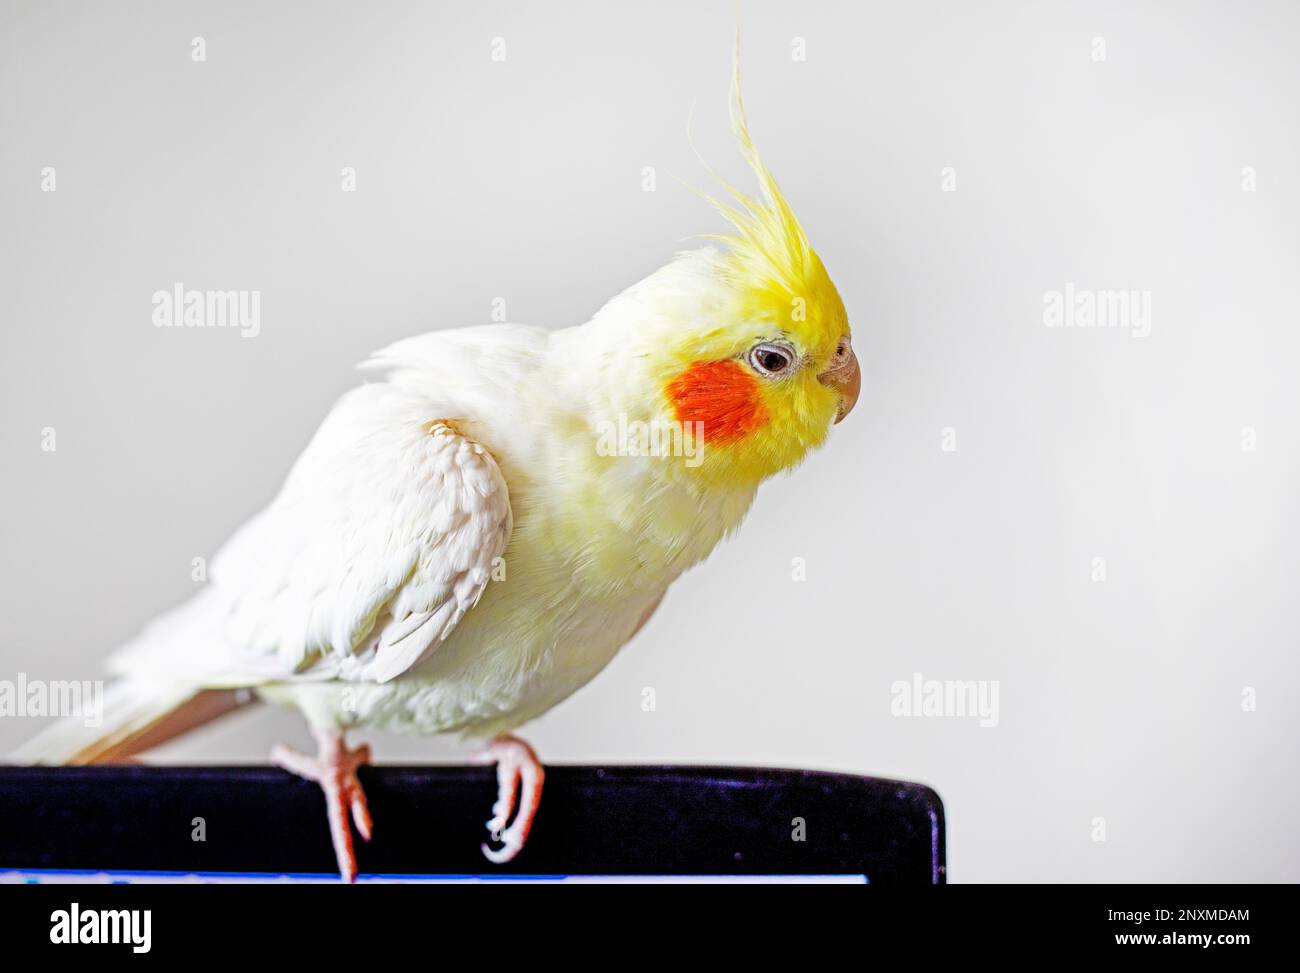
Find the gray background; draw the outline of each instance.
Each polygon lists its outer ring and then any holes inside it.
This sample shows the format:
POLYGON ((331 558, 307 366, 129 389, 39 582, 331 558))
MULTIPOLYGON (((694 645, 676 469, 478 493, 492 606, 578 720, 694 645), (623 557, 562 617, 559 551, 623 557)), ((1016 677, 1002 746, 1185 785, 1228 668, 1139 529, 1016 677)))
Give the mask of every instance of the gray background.
MULTIPOLYGON (((953 880, 1292 880, 1297 862, 1297 550, 1299 155, 1295 110, 1300 13, 1293 3, 745 3, 743 74, 755 138, 842 289, 865 377, 858 409, 802 469, 765 487, 745 530, 675 588, 651 626, 588 688, 527 730, 549 761, 736 762, 834 769, 925 780, 946 799, 953 880), (890 684, 919 670, 928 678, 999 680, 1000 724, 890 716, 890 684), (1070 281, 1083 288, 1150 290, 1152 334, 1045 328, 1042 296, 1070 281), (807 582, 791 581, 792 558, 806 558, 807 582), (1257 192, 1242 191, 1242 168, 1257 169, 1257 192), (1243 687, 1257 689, 1258 711, 1242 711, 1243 687), (658 710, 641 711, 642 688, 656 689, 658 710), (1106 557, 1107 580, 1092 581, 1092 558, 1106 557), (958 191, 941 192, 941 169, 951 166, 958 191), (941 450, 942 428, 956 429, 957 451, 941 450), (807 61, 792 60, 793 38, 806 38, 807 61), (1092 60, 1093 37, 1105 37, 1107 60, 1092 60), (1106 841, 1092 841, 1093 818, 1106 818, 1106 841), (1243 427, 1257 430, 1258 448, 1242 450, 1243 427)), ((746 178, 724 127, 733 9, 722 3, 68 4, 5 2, 0 13, 0 343, 2 501, 0 678, 96 678, 98 659, 156 612, 193 592, 190 569, 271 496, 297 453, 367 351, 410 333, 487 321, 496 296, 516 322, 574 324, 719 220, 684 184, 708 185, 685 133, 692 107, 699 152, 728 176, 746 178), (177 280, 196 288, 262 290, 262 335, 152 327, 150 295, 177 280), (340 192, 341 167, 357 168, 358 192, 340 192), (57 167, 57 193, 40 191, 41 167, 57 167), (207 39, 207 63, 190 61, 191 37, 207 39), (642 167, 656 167, 658 191, 641 191, 642 167), (42 428, 57 429, 57 452, 40 450, 42 428), (506 62, 489 59, 493 36, 506 38, 506 62)), ((166 761, 262 760, 273 740, 307 741, 296 715, 263 709, 168 747, 166 761)), ((381 760, 459 760, 462 743, 378 738, 381 760)), ((0 752, 37 728, 33 720, 0 719, 0 752)))

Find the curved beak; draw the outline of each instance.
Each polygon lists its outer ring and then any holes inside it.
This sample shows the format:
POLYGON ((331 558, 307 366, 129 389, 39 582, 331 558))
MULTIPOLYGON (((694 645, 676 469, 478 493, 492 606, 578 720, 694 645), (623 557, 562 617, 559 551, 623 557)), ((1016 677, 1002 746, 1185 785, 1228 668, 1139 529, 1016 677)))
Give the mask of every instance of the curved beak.
POLYGON ((834 390, 839 394, 840 400, 834 421, 838 423, 851 411, 859 396, 861 379, 858 362, 847 337, 843 338, 830 367, 816 377, 825 386, 834 390))

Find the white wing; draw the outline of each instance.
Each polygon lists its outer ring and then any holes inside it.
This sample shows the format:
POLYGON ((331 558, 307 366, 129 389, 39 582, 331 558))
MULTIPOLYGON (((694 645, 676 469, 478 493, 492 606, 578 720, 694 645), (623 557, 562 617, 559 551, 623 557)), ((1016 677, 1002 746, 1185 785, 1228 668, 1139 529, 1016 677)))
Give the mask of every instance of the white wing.
POLYGON ((414 665, 438 644, 477 601, 489 581, 494 562, 505 550, 512 524, 507 488, 493 457, 447 422, 420 415, 404 393, 384 385, 358 388, 336 408, 293 471, 277 501, 233 538, 213 564, 212 583, 231 592, 227 637, 251 657, 274 655, 283 674, 310 672, 351 680, 388 681, 414 665))
POLYGON ((541 342, 531 329, 481 329, 421 336, 379 353, 373 365, 394 371, 387 382, 364 385, 346 394, 326 419, 271 504, 237 532, 213 561, 209 592, 156 621, 137 642, 124 648, 110 663, 118 673, 164 670, 211 685, 294 678, 386 682, 405 672, 436 649, 481 596, 511 536, 512 516, 506 482, 493 456, 465 432, 476 420, 448 413, 453 397, 429 391, 431 363, 440 361, 442 377, 466 383, 465 401, 508 390, 510 372, 526 370, 529 349, 541 342), (492 339, 503 340, 507 374, 481 374, 485 354, 492 358, 492 339))

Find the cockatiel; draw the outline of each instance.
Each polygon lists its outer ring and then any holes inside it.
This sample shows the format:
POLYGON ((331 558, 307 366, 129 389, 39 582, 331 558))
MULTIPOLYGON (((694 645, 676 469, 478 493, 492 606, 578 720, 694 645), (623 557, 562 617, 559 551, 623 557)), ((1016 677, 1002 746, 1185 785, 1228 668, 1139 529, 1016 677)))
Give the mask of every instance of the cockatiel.
POLYGON ((756 198, 724 184, 731 200, 714 202, 733 228, 712 245, 686 252, 607 303, 588 323, 562 330, 496 325, 436 332, 398 341, 361 366, 379 379, 348 392, 332 409, 268 507, 239 529, 214 560, 205 592, 159 619, 109 660, 117 681, 106 692, 103 724, 91 730, 72 720, 53 725, 16 755, 29 761, 77 763, 119 761, 257 697, 301 710, 320 746, 314 758, 278 745, 273 762, 321 785, 341 876, 357 875, 351 825, 368 840, 372 823, 357 773, 370 748, 348 748, 343 734, 361 726, 423 735, 455 731, 490 739, 483 760, 497 764, 499 793, 488 828, 499 847, 482 846, 492 862, 509 862, 524 846, 541 796, 544 772, 532 750, 510 732, 553 707, 592 679, 649 618, 671 584, 741 524, 762 481, 799 463, 854 406, 861 382, 842 299, 750 138, 734 60, 730 117, 734 134, 760 188, 756 198), (611 428, 669 432, 610 445, 611 428))

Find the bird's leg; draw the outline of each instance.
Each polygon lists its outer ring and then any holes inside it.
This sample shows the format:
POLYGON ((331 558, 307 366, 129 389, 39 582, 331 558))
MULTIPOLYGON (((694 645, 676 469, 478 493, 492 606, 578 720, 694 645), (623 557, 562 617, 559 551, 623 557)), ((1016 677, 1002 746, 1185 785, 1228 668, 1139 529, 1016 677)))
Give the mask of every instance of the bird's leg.
POLYGON ((503 846, 497 850, 491 849, 486 843, 482 845, 483 854, 493 863, 500 864, 510 861, 523 849, 539 805, 544 779, 544 769, 531 747, 520 739, 505 734, 492 740, 475 761, 482 764, 497 764, 498 798, 492 809, 493 817, 486 823, 493 839, 503 846), (511 815, 516 803, 518 796, 518 810, 511 823, 511 815))
POLYGON ((349 807, 352 821, 363 840, 370 841, 372 822, 366 799, 356 772, 358 767, 370 762, 370 748, 366 744, 349 751, 342 733, 331 729, 313 728, 319 747, 318 756, 313 758, 283 744, 275 746, 270 753, 273 763, 301 777, 317 782, 324 791, 332 841, 341 875, 345 882, 355 881, 357 867, 348 815, 349 807))

